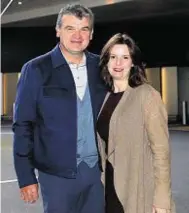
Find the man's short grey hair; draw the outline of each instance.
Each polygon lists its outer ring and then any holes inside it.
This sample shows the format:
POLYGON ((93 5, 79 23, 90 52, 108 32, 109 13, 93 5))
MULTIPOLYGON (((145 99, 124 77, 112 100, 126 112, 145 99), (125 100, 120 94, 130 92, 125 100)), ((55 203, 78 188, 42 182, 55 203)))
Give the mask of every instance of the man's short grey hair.
POLYGON ((90 23, 90 27, 91 31, 93 29, 94 21, 94 16, 92 10, 82 5, 78 4, 69 4, 67 5, 61 9, 58 15, 56 25, 56 29, 61 27, 62 25, 62 17, 65 15, 72 15, 80 19, 82 19, 84 17, 89 18, 90 23))

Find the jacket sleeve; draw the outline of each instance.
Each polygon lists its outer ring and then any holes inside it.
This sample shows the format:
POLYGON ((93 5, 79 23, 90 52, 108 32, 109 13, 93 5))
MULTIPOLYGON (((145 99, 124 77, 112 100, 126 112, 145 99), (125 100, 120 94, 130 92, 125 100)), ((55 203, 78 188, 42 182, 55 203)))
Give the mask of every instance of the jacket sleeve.
POLYGON ((35 176, 34 169, 32 165, 32 160, 31 162, 33 148, 34 132, 35 123, 36 119, 36 103, 35 96, 36 90, 35 86, 36 80, 34 74, 35 69, 32 69, 30 63, 23 66, 21 73, 21 76, 18 83, 15 103, 14 110, 13 127, 14 137, 13 152, 14 160, 14 164, 18 180, 19 186, 21 188, 33 184, 37 183, 37 180, 35 176))
POLYGON ((145 107, 145 124, 152 152, 153 160, 153 167, 155 184, 155 188, 153 201, 153 205, 159 208, 167 209, 171 209, 171 182, 170 161, 170 157, 169 138, 167 118, 167 113, 165 109, 164 105, 158 92, 154 90, 150 92, 152 93, 148 96, 145 107))

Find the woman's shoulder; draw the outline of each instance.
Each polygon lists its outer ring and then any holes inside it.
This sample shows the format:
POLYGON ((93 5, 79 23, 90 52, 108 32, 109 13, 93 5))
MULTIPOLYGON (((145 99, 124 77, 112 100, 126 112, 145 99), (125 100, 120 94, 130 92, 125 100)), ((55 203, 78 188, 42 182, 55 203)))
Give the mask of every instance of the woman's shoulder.
POLYGON ((148 83, 145 83, 141 85, 136 88, 141 91, 150 93, 153 92, 158 92, 155 88, 148 83))
POLYGON ((136 88, 137 92, 138 92, 146 96, 147 95, 153 95, 151 96, 156 95, 154 96, 158 95, 159 96, 160 95, 159 91, 158 91, 153 87, 149 84, 147 83, 145 83, 141 85, 136 88))
POLYGON ((137 96, 140 96, 142 98, 143 102, 154 101, 154 103, 157 101, 161 101, 161 97, 160 92, 155 89, 154 87, 147 83, 145 83, 135 88, 137 96))

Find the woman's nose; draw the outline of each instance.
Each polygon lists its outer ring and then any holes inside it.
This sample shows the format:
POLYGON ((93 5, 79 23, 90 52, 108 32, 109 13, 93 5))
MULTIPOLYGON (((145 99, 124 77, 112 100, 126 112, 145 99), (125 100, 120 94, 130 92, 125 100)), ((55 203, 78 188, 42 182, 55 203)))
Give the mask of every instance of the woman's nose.
POLYGON ((120 58, 117 58, 116 61, 116 65, 121 65, 122 61, 120 58))

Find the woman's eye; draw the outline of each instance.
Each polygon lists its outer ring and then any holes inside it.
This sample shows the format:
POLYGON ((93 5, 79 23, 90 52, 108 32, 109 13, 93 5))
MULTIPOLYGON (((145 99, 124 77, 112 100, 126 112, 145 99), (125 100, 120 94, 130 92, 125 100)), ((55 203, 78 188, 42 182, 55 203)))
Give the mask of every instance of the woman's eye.
POLYGON ((115 56, 110 56, 110 59, 115 59, 115 56))

